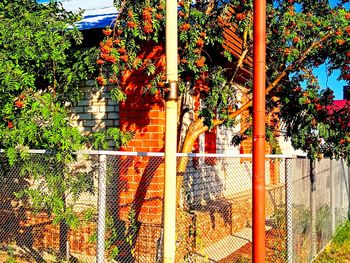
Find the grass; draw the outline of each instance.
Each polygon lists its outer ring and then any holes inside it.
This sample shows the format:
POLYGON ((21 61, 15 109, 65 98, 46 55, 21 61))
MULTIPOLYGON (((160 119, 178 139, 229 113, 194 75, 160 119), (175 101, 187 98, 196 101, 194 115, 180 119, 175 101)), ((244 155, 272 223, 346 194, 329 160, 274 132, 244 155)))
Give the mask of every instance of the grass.
POLYGON ((332 241, 316 259, 314 262, 317 263, 324 263, 339 262, 350 263, 350 221, 348 221, 337 233, 334 237, 332 241))

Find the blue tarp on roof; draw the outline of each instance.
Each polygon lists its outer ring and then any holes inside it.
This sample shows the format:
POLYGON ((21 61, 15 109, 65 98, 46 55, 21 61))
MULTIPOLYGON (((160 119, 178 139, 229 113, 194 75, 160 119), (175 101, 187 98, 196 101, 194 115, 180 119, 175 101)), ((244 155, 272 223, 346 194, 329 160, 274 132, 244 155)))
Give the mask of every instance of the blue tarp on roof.
MULTIPOLYGON (((74 11, 78 12, 81 8, 84 12, 83 14, 84 18, 80 21, 75 24, 77 25, 78 29, 83 30, 95 28, 103 28, 111 24, 115 18, 117 14, 117 10, 115 6, 113 0, 56 0, 62 3, 63 7, 68 11, 74 11)), ((42 3, 48 3, 50 0, 37 0, 37 2, 42 3)))

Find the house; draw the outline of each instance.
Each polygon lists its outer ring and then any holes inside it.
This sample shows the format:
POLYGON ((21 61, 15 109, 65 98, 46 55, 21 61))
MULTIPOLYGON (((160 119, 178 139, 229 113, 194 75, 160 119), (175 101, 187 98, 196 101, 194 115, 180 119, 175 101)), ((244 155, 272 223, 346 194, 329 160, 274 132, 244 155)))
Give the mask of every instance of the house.
MULTIPOLYGON (((93 80, 82 84, 82 98, 73 109, 72 118, 81 131, 87 133, 110 127, 119 127, 123 130, 135 130, 135 138, 127 146, 119 149, 123 151, 142 152, 163 152, 164 146, 165 118, 165 107, 164 100, 160 97, 140 96, 146 77, 135 71, 124 74, 123 83, 128 97, 125 102, 117 103, 111 99, 109 92, 110 86, 97 87, 93 80)), ((141 258, 147 258, 147 253, 154 254, 157 248, 155 242, 161 240, 162 207, 164 176, 163 162, 153 162, 154 158, 126 158, 121 158, 120 167, 111 168, 118 171, 113 175, 129 187, 122 187, 116 186, 115 192, 110 194, 109 207, 117 212, 118 220, 126 225, 130 222, 130 214, 135 218, 140 229, 136 238, 135 252, 141 258), (148 248, 144 240, 151 240, 148 248)), ((218 170, 229 164, 216 162, 215 160, 205 160, 198 165, 193 165, 193 174, 187 173, 185 180, 193 178, 190 188, 190 197, 194 205, 201 206, 202 211, 197 211, 196 218, 202 222, 198 227, 201 231, 213 236, 206 239, 206 244, 215 242, 224 236, 245 227, 248 223, 251 212, 251 197, 246 195, 233 205, 227 204, 221 208, 222 203, 216 204, 215 210, 208 209, 208 204, 224 193, 227 196, 250 190, 250 177, 246 175, 239 177, 233 175, 226 181, 227 185, 236 185, 240 187, 222 188, 224 178, 214 176, 218 170), (194 191, 196 184, 207 182, 202 189, 211 189, 211 195, 202 195, 194 191), (244 216, 236 216, 233 221, 232 211, 237 211, 244 216), (232 218, 222 217, 224 213, 232 218), (211 227, 215 217, 215 227, 211 227)), ((84 34, 86 41, 85 45, 97 46, 102 37, 101 29, 110 24, 116 14, 112 1, 86 1, 82 3, 76 0, 62 0, 62 4, 66 8, 73 11, 79 7, 86 8, 85 18, 76 24, 84 34)), ((241 129, 238 125, 235 129, 217 128, 202 135, 193 150, 200 153, 248 153, 251 148, 251 142, 247 142, 240 148, 231 145, 231 136, 241 129)), ((235 32, 235 27, 226 29, 223 36, 225 40, 224 47, 237 58, 242 53, 242 42, 235 32)), ((150 58, 162 58, 165 54, 164 45, 145 46, 143 56, 150 58)), ((187 96, 187 104, 193 110, 186 115, 188 120, 195 117, 193 112, 198 109, 200 101, 197 96, 187 96)), ((239 73, 241 82, 250 77, 250 71, 252 64, 251 58, 247 57, 239 73)), ((185 228, 189 226, 188 222, 191 218, 187 215, 180 222, 185 228)), ((164 60, 159 59, 157 67, 164 67, 164 60)), ((246 98, 241 94, 243 103, 246 98)))

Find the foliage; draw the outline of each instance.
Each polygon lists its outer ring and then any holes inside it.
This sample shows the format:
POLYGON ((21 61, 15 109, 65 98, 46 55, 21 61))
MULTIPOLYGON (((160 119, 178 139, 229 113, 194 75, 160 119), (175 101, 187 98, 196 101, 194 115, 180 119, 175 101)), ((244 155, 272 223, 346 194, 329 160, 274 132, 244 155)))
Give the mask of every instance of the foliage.
MULTIPOLYGON (((97 54, 96 49, 84 50, 79 47, 83 39, 81 34, 73 24, 81 18, 81 13, 66 12, 57 1, 51 1, 47 4, 39 4, 34 0, 2 0, 0 5, 0 149, 4 149, 11 165, 27 162, 22 169, 21 173, 27 180, 31 180, 31 187, 16 193, 18 198, 29 199, 34 209, 38 211, 44 211, 53 215, 54 223, 60 224, 60 231, 65 231, 60 237, 67 238, 69 228, 78 226, 79 220, 73 206, 82 192, 93 192, 93 179, 89 172, 73 171, 71 167, 76 159, 74 152, 80 149, 87 144, 104 149, 109 146, 106 142, 108 138, 114 139, 117 146, 125 143, 132 137, 132 133, 121 133, 119 129, 98 132, 98 135, 85 136, 80 133, 77 127, 73 127, 69 118, 69 105, 79 99, 80 94, 78 86, 81 81, 90 78, 96 71, 96 66, 93 61, 97 54), (28 148, 37 149, 46 149, 49 153, 38 164, 27 152, 28 148)), ((65 247, 65 240, 60 240, 60 248, 65 247)), ((60 251, 63 256, 64 251, 60 251)))
POLYGON ((315 262, 345 262, 349 260, 350 248, 350 225, 349 220, 347 223, 338 230, 332 241, 325 249, 316 259, 315 262))
MULTIPOLYGON (((310 158, 314 159, 322 153, 332 157, 344 157, 348 155, 350 145, 349 128, 349 105, 341 109, 336 109, 332 107, 334 97, 330 89, 321 90, 317 79, 312 70, 325 62, 329 74, 335 70, 341 70, 340 78, 350 83, 350 14, 346 7, 346 1, 340 1, 337 6, 332 7, 328 1, 299 0, 279 1, 267 1, 267 65, 266 69, 267 85, 267 112, 280 108, 274 116, 274 120, 267 124, 273 133, 280 130, 275 124, 279 122, 285 123, 286 135, 291 138, 294 147, 308 152, 310 158)), ((252 56, 253 4, 251 0, 209 1, 190 1, 184 0, 178 2, 179 59, 179 95, 182 100, 187 93, 201 99, 201 108, 198 117, 188 130, 189 137, 198 137, 200 133, 217 125, 225 124, 234 125, 232 119, 237 117, 239 110, 246 105, 240 98, 240 94, 244 93, 250 98, 252 85, 251 75, 242 73, 243 69, 251 70, 246 60, 252 56), (242 40, 241 56, 237 56, 222 47, 223 30, 237 27, 236 33, 242 40), (203 122, 202 126, 197 123, 203 122)), ((163 44, 165 40, 165 21, 164 0, 151 0, 149 1, 118 1, 117 7, 120 11, 113 27, 104 29, 105 39, 100 44, 100 53, 97 63, 100 67, 100 75, 96 78, 98 85, 104 85, 109 82, 117 85, 115 93, 120 100, 126 100, 123 79, 127 72, 135 70, 149 76, 149 81, 145 83, 143 92, 157 95, 166 93, 164 65, 157 62, 163 59, 163 55, 151 59, 142 56, 143 46, 153 44, 163 44)), ((192 147, 182 147, 185 152, 192 147)), ((188 141, 193 144, 194 139, 188 141)))
POLYGON ((58 151, 58 157, 77 150, 82 147, 84 143, 90 141, 93 146, 106 148, 106 143, 93 142, 98 137, 100 142, 103 135, 105 141, 110 137, 116 141, 117 146, 126 143, 130 138, 132 134, 124 134, 115 129, 108 132, 100 132, 99 136, 83 137, 69 121, 69 111, 66 105, 79 99, 80 93, 78 87, 80 81, 90 78, 96 72, 96 66, 93 60, 96 55, 96 49, 84 50, 78 47, 82 42, 82 35, 72 23, 81 18, 81 13, 75 14, 64 10, 59 3, 52 2, 42 5, 33 0, 21 0, 11 1, 5 0, 0 3, 0 123, 0 148, 6 149, 10 160, 14 161, 16 149, 29 148, 43 148, 58 151))

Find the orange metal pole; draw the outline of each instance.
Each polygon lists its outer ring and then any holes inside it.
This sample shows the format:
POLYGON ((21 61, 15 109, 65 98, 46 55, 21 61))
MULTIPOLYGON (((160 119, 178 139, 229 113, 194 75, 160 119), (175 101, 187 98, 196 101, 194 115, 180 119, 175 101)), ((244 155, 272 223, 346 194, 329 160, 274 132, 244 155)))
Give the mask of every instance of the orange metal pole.
POLYGON ((266 58, 266 0, 254 0, 253 27, 253 38, 254 42, 253 57, 253 262, 256 263, 265 262, 265 86, 266 78, 265 74, 266 58))

